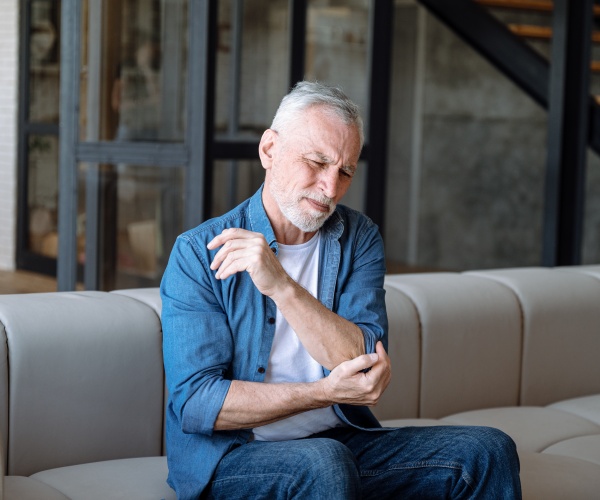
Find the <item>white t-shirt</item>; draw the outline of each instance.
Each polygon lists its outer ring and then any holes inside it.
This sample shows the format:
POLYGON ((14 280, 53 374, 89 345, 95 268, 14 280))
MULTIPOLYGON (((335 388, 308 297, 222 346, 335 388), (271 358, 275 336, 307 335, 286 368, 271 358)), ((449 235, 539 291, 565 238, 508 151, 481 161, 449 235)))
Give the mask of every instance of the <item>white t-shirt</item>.
MULTIPOLYGON (((293 382, 312 382, 325 377, 321 365, 310 356, 287 321, 277 308, 275 334, 264 382, 270 383, 293 382)), ((332 407, 308 411, 270 424, 253 429, 255 440, 278 441, 300 438, 344 424, 335 414, 332 407)), ((279 245, 278 258, 288 275, 317 298, 318 282, 320 231, 306 243, 298 245, 279 245)))

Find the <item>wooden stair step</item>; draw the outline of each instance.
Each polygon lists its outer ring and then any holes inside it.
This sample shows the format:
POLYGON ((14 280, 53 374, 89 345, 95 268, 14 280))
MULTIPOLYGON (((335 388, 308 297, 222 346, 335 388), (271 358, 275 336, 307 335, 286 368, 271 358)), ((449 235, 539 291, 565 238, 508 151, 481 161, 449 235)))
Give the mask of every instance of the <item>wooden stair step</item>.
MULTIPOLYGON (((508 24, 508 28, 517 35, 525 38, 550 40, 552 37, 552 28, 548 26, 513 24, 508 24)), ((592 33, 592 42, 596 43, 600 43, 600 31, 596 31, 592 33)))
MULTIPOLYGON (((542 12, 553 12, 553 2, 549 0, 473 0, 478 4, 494 8, 500 8, 518 10, 524 10, 542 12)), ((600 16, 600 6, 594 5, 593 10, 595 16, 600 16)))

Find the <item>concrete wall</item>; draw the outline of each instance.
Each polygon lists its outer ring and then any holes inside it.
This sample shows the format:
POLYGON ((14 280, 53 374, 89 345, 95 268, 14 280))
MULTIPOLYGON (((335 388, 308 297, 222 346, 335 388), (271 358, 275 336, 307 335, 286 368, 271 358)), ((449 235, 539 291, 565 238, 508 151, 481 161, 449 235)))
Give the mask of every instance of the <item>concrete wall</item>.
MULTIPOLYGON (((396 9, 394 44, 389 176, 387 190, 386 252, 389 261, 432 269, 454 270, 537 265, 541 263, 547 124, 547 113, 471 48, 421 7, 411 2, 405 2, 396 9)), ((600 161, 594 152, 589 157, 585 225, 584 262, 600 262, 600 161)), ((535 45, 540 52, 549 52, 549 44, 543 42, 535 45)))
POLYGON ((16 229, 17 157, 18 54, 19 10, 19 3, 12 0, 0 0, 0 10, 2 14, 0 18, 0 84, 0 269, 14 269, 15 265, 16 229))
POLYGON ((428 16, 426 25, 427 37, 423 107, 422 153, 418 242, 418 264, 454 269, 535 265, 540 262, 547 117, 544 111, 512 83, 434 18, 428 16))

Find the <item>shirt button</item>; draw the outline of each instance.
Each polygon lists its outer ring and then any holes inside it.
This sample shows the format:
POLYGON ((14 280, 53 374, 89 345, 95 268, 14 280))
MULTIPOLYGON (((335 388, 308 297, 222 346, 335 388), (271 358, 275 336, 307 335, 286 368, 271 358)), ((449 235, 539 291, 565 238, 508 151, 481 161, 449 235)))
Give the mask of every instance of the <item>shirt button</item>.
POLYGON ((261 366, 261 367, 258 368, 258 373, 262 374, 265 373, 265 368, 261 366))
POLYGON ((274 324, 275 322, 275 318, 271 317, 268 318, 268 323, 270 324, 274 324))
POLYGON ((275 247, 271 247, 272 252, 275 253, 276 253, 276 248, 275 247))

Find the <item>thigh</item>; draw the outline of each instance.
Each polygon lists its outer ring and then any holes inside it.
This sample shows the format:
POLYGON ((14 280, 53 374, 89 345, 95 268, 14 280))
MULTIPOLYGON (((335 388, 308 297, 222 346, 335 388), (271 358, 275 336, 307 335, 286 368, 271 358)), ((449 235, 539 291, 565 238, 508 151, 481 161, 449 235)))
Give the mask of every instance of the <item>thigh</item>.
POLYGON ((238 447, 226 455, 221 461, 213 477, 208 494, 208 498, 219 499, 245 499, 252 498, 285 499, 299 498, 346 499, 360 498, 360 481, 356 464, 352 454, 345 445, 336 440, 322 438, 275 442, 255 441, 238 447))
POLYGON ((485 498, 486 492, 494 491, 497 498, 517 498, 521 495, 518 480, 518 460, 514 444, 505 434, 495 429, 484 427, 435 426, 431 427, 412 427, 367 431, 334 429, 325 433, 328 437, 339 440, 351 450, 357 460, 361 481, 363 498, 455 498, 485 498))

